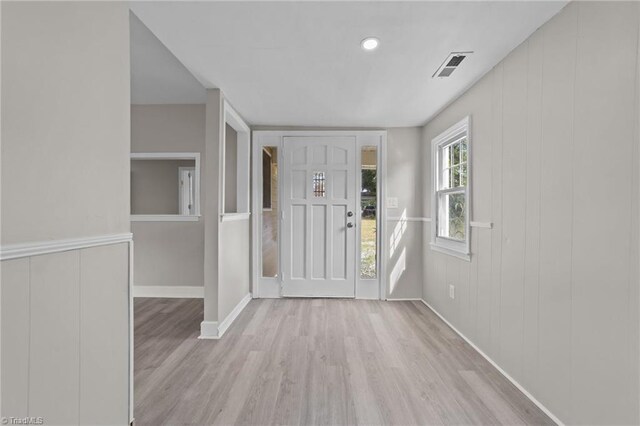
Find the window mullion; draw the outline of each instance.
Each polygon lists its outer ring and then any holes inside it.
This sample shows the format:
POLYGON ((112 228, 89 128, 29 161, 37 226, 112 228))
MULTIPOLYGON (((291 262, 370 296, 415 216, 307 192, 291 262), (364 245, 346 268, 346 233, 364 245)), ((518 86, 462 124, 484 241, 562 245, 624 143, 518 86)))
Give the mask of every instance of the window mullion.
POLYGON ((436 191, 437 194, 454 194, 458 193, 463 194, 466 192, 466 187, 456 187, 452 188, 447 188, 439 190, 436 191))

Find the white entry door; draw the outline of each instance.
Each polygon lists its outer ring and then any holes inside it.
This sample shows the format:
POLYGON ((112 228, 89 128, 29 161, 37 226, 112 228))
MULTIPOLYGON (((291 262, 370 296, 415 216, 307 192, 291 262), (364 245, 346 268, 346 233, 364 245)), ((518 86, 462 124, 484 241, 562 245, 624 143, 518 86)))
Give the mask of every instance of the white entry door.
POLYGON ((355 297, 355 286, 356 216, 358 212, 356 204, 356 137, 284 137, 283 194, 283 237, 282 241, 283 259, 283 296, 308 297, 355 297))

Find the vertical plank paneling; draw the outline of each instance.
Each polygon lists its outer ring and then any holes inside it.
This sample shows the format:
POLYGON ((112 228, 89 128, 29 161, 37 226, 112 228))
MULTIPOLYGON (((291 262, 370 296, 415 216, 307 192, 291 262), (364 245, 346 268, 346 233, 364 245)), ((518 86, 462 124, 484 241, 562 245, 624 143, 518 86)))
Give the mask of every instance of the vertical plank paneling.
POLYGON ((464 297, 456 294, 453 299, 450 298, 449 289, 452 284, 458 292, 463 293, 462 289, 460 287, 460 265, 458 264, 459 260, 453 257, 445 255, 446 259, 446 277, 443 283, 443 299, 446 300, 447 311, 451 312, 452 324, 457 328, 461 326, 460 304, 460 300, 464 297))
POLYGON ((438 301, 440 307, 443 311, 452 313, 448 301, 446 297, 446 291, 445 289, 446 285, 448 264, 446 256, 444 256, 440 253, 434 253, 434 257, 437 263, 436 270, 437 278, 435 292, 435 296, 438 301))
POLYGON ((473 253, 478 253, 479 241, 478 235, 472 232, 471 248, 472 256, 472 261, 469 270, 469 297, 468 318, 469 324, 467 328, 469 331, 469 338, 475 341, 477 337, 477 319, 478 297, 478 269, 479 265, 477 257, 473 253))
POLYGON ((477 332, 476 330, 478 346, 484 350, 482 351, 488 352, 491 340, 491 320, 492 316, 491 305, 491 243, 492 237, 491 232, 479 229, 476 233, 478 240, 478 250, 475 255, 478 263, 478 284, 477 307, 477 332))
POLYGON ((459 273, 457 278, 456 291, 457 308, 460 315, 460 326, 468 330, 473 320, 472 313, 470 307, 470 278, 471 262, 464 261, 459 263, 459 273))
POLYGON ((527 78, 528 44, 525 42, 507 57, 504 62, 503 163, 502 194, 503 212, 502 221, 503 227, 502 232, 501 291, 500 348, 505 370, 511 374, 520 377, 522 370, 523 342, 523 315, 524 303, 523 298, 526 202, 526 160, 527 112, 525 106, 527 102, 527 78))
POLYGON ((564 423, 637 424, 640 420, 640 377, 638 258, 638 181, 640 77, 640 4, 631 2, 570 3, 487 75, 425 127, 425 137, 433 138, 454 121, 470 114, 472 118, 473 220, 494 222, 494 230, 472 230, 472 269, 442 255, 433 256, 424 274, 428 284, 437 276, 438 289, 430 288, 423 294, 429 304, 437 296, 439 311, 564 423), (441 273, 444 268, 450 278, 457 276, 464 280, 469 272, 468 297, 453 312, 445 298, 441 273), (475 323, 468 322, 469 315, 475 316, 475 323))
POLYGON ((500 331, 501 301, 501 264, 502 242, 502 194, 503 164, 502 160, 503 154, 503 88, 504 66, 501 62, 494 68, 492 94, 492 137, 491 141, 492 151, 492 180, 491 184, 492 216, 494 223, 494 228, 491 234, 491 325, 489 353, 495 360, 500 360, 500 331))
POLYGON ((573 3, 547 25, 545 35, 543 65, 543 132, 542 151, 541 210, 540 305, 539 336, 539 377, 545 386, 540 398, 544 404, 561 418, 568 419, 570 414, 570 392, 571 350, 570 346, 571 318, 571 290, 572 184, 574 92, 577 19, 577 5, 573 3))
POLYGON ((522 384, 532 392, 536 393, 538 382, 538 353, 539 289, 540 224, 540 200, 542 125, 542 105, 543 93, 542 88, 543 66, 543 32, 537 31, 528 41, 527 94, 527 103, 525 107, 527 111, 527 140, 525 156, 526 187, 525 240, 524 287, 524 301, 523 312, 524 316, 523 333, 523 367, 522 384))
MULTIPOLYGON (((459 110, 455 112, 455 117, 451 117, 452 122, 466 115, 471 115, 471 139, 470 145, 471 171, 470 187, 471 191, 471 216, 472 220, 490 217, 491 213, 491 168, 482 167, 474 168, 472 164, 491 164, 491 151, 490 146, 475 143, 476 138, 483 140, 487 139, 491 133, 491 109, 486 107, 491 103, 487 101, 486 94, 490 94, 491 86, 486 78, 474 86, 470 91, 476 95, 469 97, 469 105, 459 106, 459 110)), ((459 315, 463 318, 461 326, 469 331, 469 337, 480 342, 483 348, 488 346, 488 338, 478 338, 476 331, 484 328, 478 326, 478 321, 490 322, 490 314, 488 310, 488 306, 478 302, 478 296, 485 293, 479 289, 483 285, 489 285, 489 277, 487 276, 484 282, 480 282, 479 270, 481 261, 479 255, 482 235, 487 236, 485 230, 477 228, 471 228, 471 263, 458 261, 468 286, 466 291, 468 299, 464 306, 460 307, 459 315), (487 308, 483 312, 479 311, 480 307, 487 308)))
POLYGON ((30 289, 29 258, 3 261, 1 267, 2 303, 1 310, 2 338, 1 371, 0 375, 2 392, 2 416, 24 417, 28 415, 28 397, 29 357, 24 355, 29 353, 29 329, 30 317, 29 296, 30 289))
POLYGON ((80 424, 95 424, 97 420, 102 424, 128 424, 128 284, 128 243, 84 249, 80 253, 81 274, 80 308, 80 424))
MULTIPOLYGON (((492 146, 488 142, 492 139, 493 123, 491 103, 491 96, 493 85, 492 71, 487 77, 480 82, 472 89, 473 97, 473 106, 468 108, 464 113, 471 114, 472 130, 471 152, 472 160, 472 179, 471 183, 474 220, 492 220, 492 205, 491 201, 492 185, 492 146)), ((491 251, 492 231, 479 228, 472 228, 472 240, 476 240, 476 249, 472 254, 472 261, 477 264, 477 286, 475 324, 478 346, 488 353, 490 347, 492 310, 491 297, 491 251)))
POLYGON ((627 307, 628 300, 630 233, 633 219, 630 214, 632 205, 630 170, 633 166, 634 101, 634 94, 627 85, 636 78, 636 56, 629 53, 637 50, 637 16, 634 3, 617 2, 613 3, 588 2, 579 4, 579 17, 576 74, 575 113, 575 151, 573 173, 573 264, 571 349, 572 357, 572 419, 574 423, 608 424, 632 424, 635 418, 631 417, 633 400, 639 397, 632 393, 634 379, 623 369, 610 367, 617 365, 629 365, 632 361, 630 351, 611 349, 625 347, 632 334, 631 321, 627 307), (612 70, 616 70, 615 78, 601 78, 612 70), (602 400, 610 400, 606 406, 601 405, 602 400), (618 394, 612 401, 608 396, 618 394))
MULTIPOLYGON (((630 317, 636 328, 634 337, 630 339, 631 350, 635 353, 635 362, 632 358, 632 366, 630 376, 639 378, 634 383, 632 394, 640 395, 640 284, 640 237, 640 2, 636 2, 636 11, 638 30, 636 53, 635 100, 635 140, 632 164, 636 165, 632 169, 633 191, 631 195, 633 202, 631 212, 631 217, 636 219, 632 221, 632 246, 629 254, 630 258, 630 279, 629 286, 630 290, 629 305, 630 317)), ((640 398, 635 398, 634 403, 634 412, 638 413, 637 422, 640 422, 640 398)))
MULTIPOLYGON (((470 148, 472 179, 470 183, 472 191, 472 219, 479 221, 485 221, 491 218, 492 212, 491 194, 492 190, 492 167, 488 166, 492 163, 492 146, 488 142, 492 140, 494 130, 493 125, 492 94, 495 70, 492 70, 468 92, 469 97, 464 99, 464 104, 460 105, 457 112, 449 120, 451 125, 465 115, 470 115, 471 121, 471 144, 470 148)), ((472 232, 472 237, 481 230, 481 228, 474 228, 472 232)))
POLYGON ((446 284, 446 273, 447 265, 446 258, 440 253, 435 253, 434 251, 433 255, 436 268, 434 272, 436 277, 434 289, 434 297, 437 302, 438 306, 444 311, 450 311, 448 308, 448 304, 445 299, 445 292, 444 288, 446 284))
POLYGON ((44 417, 49 424, 77 424, 79 420, 79 367, 80 360, 79 325, 79 251, 72 251, 38 256, 31 258, 31 317, 29 361, 30 365, 29 390, 29 414, 44 417))

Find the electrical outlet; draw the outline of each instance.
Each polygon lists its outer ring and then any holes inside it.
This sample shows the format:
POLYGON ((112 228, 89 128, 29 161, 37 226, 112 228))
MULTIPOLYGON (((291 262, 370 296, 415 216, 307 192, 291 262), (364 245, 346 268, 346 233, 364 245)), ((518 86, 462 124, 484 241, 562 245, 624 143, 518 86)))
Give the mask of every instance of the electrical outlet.
POLYGON ((451 299, 455 299, 455 286, 453 285, 449 285, 449 296, 451 299))
POLYGON ((390 209, 393 208, 398 208, 398 198, 394 197, 388 197, 387 200, 387 205, 386 207, 390 209))

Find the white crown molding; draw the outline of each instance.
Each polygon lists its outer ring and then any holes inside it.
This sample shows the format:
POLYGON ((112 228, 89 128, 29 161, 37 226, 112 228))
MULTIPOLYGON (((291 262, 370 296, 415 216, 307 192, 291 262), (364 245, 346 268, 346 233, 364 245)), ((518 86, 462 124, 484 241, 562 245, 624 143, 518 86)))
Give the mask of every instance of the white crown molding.
POLYGON ((238 316, 252 299, 252 294, 248 293, 234 308, 221 323, 214 321, 201 321, 201 334, 198 339, 220 339, 238 316))
POLYGON ((133 296, 136 297, 165 298, 204 298, 204 286, 159 286, 133 285, 133 296))
POLYGON ((121 234, 115 234, 69 239, 42 241, 26 243, 3 245, 0 249, 0 260, 7 260, 47 254, 113 244, 124 243, 128 243, 132 241, 132 233, 123 233, 121 234))
POLYGON ((422 303, 435 314, 456 333, 484 358, 529 399, 559 426, 564 426, 564 423, 547 408, 541 403, 529 392, 496 363, 469 339, 456 328, 436 310, 423 299, 421 299, 422 303))

